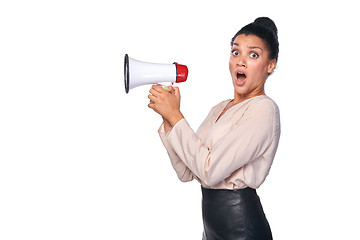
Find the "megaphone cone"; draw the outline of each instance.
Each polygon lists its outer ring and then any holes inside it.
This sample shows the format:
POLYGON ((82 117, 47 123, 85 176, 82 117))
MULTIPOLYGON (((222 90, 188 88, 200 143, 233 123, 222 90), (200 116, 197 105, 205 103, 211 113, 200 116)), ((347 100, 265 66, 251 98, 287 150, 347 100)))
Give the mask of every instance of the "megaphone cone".
POLYGON ((182 65, 177 63, 169 64, 151 63, 139 61, 131 58, 125 53, 124 66, 124 76, 125 90, 127 94, 130 89, 143 85, 150 84, 155 84, 165 82, 177 83, 186 81, 188 74, 188 69, 186 65, 182 65))

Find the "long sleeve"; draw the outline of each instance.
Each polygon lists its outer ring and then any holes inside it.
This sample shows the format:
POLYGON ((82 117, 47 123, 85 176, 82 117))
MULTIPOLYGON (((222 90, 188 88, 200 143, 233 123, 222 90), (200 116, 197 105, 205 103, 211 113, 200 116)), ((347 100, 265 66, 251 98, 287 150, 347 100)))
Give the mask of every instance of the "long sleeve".
POLYGON ((242 111, 233 111, 229 114, 226 112, 208 133, 213 135, 206 141, 193 131, 185 119, 178 122, 171 130, 166 138, 167 149, 171 149, 169 156, 171 155, 173 165, 177 165, 177 173, 185 174, 185 172, 190 176, 193 174, 199 178, 204 186, 215 187, 231 182, 234 185, 244 185, 256 188, 264 181, 270 169, 278 144, 280 133, 280 125, 278 109, 275 103, 268 98, 260 98, 255 101, 250 101, 239 109, 242 111))
POLYGON ((164 124, 162 124, 159 129, 158 132, 162 142, 168 153, 172 166, 177 174, 177 175, 179 179, 180 180, 184 182, 191 181, 194 179, 194 176, 190 169, 183 163, 172 147, 167 140, 168 135, 171 130, 171 129, 166 132, 164 128, 164 124))

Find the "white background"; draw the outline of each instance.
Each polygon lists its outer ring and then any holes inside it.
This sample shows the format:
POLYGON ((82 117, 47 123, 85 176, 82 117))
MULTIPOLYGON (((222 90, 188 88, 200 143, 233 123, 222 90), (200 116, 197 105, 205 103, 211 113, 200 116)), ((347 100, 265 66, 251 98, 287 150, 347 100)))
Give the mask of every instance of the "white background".
POLYGON ((181 184, 172 168, 157 133, 161 118, 147 107, 149 86, 142 86, 125 95, 123 79, 123 61, 125 53, 136 59, 149 62, 170 63, 176 61, 189 66, 188 82, 179 85, 182 97, 181 110, 195 131, 213 105, 234 95, 228 68, 231 37, 243 26, 260 16, 268 16, 274 20, 279 30, 280 49, 278 66, 275 73, 267 80, 266 93, 278 103, 281 112, 282 136, 273 167, 266 181, 258 191, 273 232, 274 239, 359 239, 359 149, 359 41, 358 25, 360 21, 357 1, 187 1, 94 1, 65 0, 61 1, 1 1, 0 6, 0 239, 201 239, 202 227, 200 185, 196 182, 181 184))

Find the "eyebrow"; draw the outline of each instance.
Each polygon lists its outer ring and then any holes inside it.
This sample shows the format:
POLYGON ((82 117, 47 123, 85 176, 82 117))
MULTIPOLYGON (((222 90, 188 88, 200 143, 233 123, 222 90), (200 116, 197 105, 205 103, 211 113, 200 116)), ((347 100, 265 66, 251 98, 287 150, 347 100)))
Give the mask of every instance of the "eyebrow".
MULTIPOLYGON (((263 49, 259 47, 255 46, 248 46, 249 49, 256 49, 256 48, 261 50, 262 52, 263 50, 263 49)), ((233 45, 237 46, 241 46, 237 43, 233 43, 233 45)))
POLYGON ((250 46, 247 48, 254 49, 261 49, 259 50, 263 51, 262 48, 255 46, 250 46))

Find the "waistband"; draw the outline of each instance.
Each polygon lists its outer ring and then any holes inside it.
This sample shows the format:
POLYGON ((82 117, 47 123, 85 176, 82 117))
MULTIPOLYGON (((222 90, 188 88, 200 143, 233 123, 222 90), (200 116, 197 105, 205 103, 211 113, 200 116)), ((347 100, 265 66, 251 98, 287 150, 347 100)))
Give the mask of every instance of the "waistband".
POLYGON ((202 192, 203 194, 210 195, 236 195, 234 194, 239 195, 253 193, 251 194, 255 193, 256 195, 256 189, 255 189, 248 187, 241 189, 232 189, 234 190, 228 189, 212 189, 206 188, 202 186, 201 185, 202 192))

